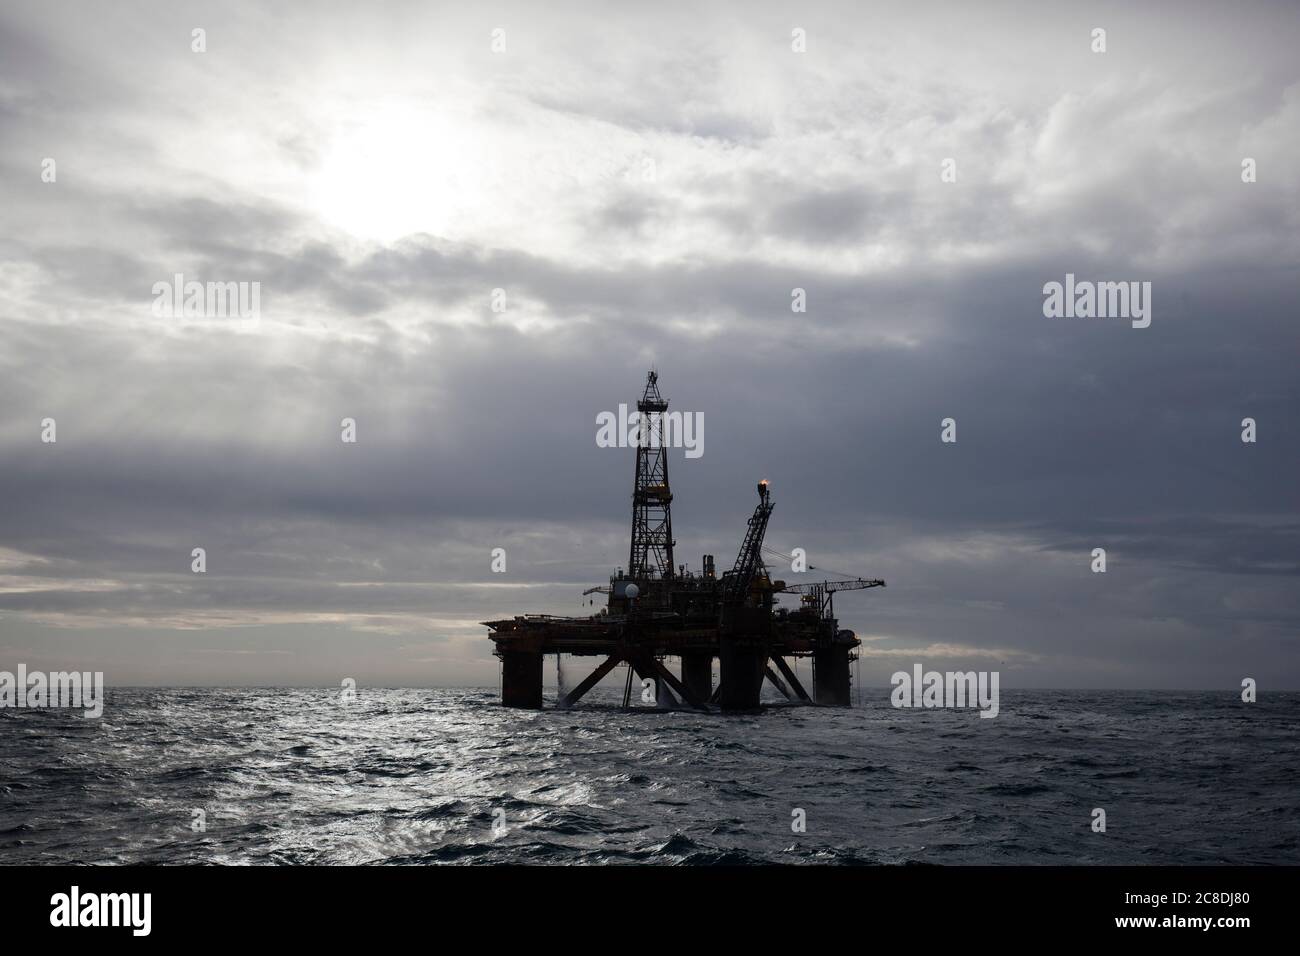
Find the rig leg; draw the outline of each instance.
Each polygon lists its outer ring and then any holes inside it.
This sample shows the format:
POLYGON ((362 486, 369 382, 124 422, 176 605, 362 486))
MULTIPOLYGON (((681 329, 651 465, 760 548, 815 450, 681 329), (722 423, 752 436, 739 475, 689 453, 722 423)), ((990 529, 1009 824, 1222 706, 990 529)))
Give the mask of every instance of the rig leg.
POLYGON ((849 648, 844 646, 833 646, 814 651, 814 691, 817 705, 850 706, 850 685, 849 648))
POLYGON ((719 703, 723 711, 754 710, 758 708, 761 688, 765 676, 766 656, 757 646, 739 645, 724 640, 720 648, 720 686, 719 703))
POLYGON ((681 658, 681 682, 685 689, 687 698, 702 702, 708 701, 712 694, 712 653, 684 653, 681 658))
POLYGON ((542 708, 542 685, 543 655, 539 652, 508 651, 502 654, 502 704, 509 707, 537 709, 542 708))

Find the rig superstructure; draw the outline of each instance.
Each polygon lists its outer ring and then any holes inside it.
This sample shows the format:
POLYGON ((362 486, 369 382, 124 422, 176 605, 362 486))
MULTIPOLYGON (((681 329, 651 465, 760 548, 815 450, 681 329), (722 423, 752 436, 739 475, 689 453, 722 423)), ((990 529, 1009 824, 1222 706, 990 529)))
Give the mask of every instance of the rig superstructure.
POLYGON ((731 711, 757 709, 764 679, 769 680, 789 701, 844 706, 850 705, 850 666, 861 643, 852 631, 839 629, 832 604, 836 591, 883 587, 884 580, 862 578, 794 584, 772 579, 762 559, 764 536, 774 507, 767 480, 757 483, 758 503, 750 517, 742 545, 731 570, 717 576, 713 555, 704 555, 700 574, 674 565, 668 459, 663 430, 668 401, 659 393, 657 373, 651 370, 640 402, 631 540, 627 570, 612 575, 608 586, 588 589, 584 594, 607 593, 608 604, 593 616, 571 617, 529 614, 485 623, 502 664, 502 704, 513 707, 540 709, 543 702, 543 661, 547 654, 604 657, 596 669, 559 699, 561 708, 575 704, 619 664, 629 665, 622 704, 630 704, 633 673, 655 682, 658 701, 731 711), (809 695, 788 662, 789 657, 813 660, 813 694, 809 695), (801 595, 798 608, 776 607, 775 596, 782 593, 801 595), (680 679, 663 663, 666 657, 680 658, 680 679), (713 687, 713 659, 719 660, 719 682, 713 687))

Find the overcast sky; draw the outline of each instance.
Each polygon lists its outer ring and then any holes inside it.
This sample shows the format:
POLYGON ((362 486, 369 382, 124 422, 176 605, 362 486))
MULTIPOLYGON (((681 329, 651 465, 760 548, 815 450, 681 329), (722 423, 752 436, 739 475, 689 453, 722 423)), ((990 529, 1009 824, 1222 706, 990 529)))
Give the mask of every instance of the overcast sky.
POLYGON ((633 5, 104 3, 5 4, 0 37, 0 667, 103 669, 108 683, 495 684, 498 667, 480 620, 526 612, 581 613, 581 592, 627 561, 633 451, 596 447, 596 414, 635 400, 652 363, 673 409, 704 415, 704 455, 670 455, 678 561, 733 560, 761 477, 773 483, 772 547, 806 549, 814 566, 887 579, 889 588, 840 596, 840 622, 863 637, 862 681, 879 685, 912 664, 1001 670, 1003 687, 1087 687, 1300 688, 1300 316, 1300 9, 1292 4, 729 4, 633 5), (200 281, 261 283, 257 326, 154 316, 152 286, 177 274, 200 281), (1079 279, 1152 282, 1152 321, 1043 317, 1044 283, 1079 279), (489 572, 492 548, 507 549, 507 574, 489 572), (342 418, 357 420, 357 443, 340 441, 342 418), (1241 442, 1242 418, 1258 421, 1257 443, 1241 442), (206 549, 207 573, 191 573, 192 548, 206 549), (945 417, 957 420, 957 443, 939 441, 945 417), (1089 570, 1096 547, 1107 549, 1107 573, 1089 570), (806 290, 807 312, 791 312, 791 289, 806 290), (56 420, 57 442, 40 441, 44 418, 56 420))

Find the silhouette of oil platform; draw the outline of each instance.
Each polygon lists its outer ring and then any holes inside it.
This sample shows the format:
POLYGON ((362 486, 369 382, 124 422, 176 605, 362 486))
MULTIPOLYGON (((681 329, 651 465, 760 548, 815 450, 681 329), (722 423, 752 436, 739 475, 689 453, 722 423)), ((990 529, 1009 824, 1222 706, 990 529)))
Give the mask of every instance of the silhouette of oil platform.
POLYGON ((861 643, 852 631, 838 629, 832 598, 837 591, 879 587, 886 582, 861 578, 790 585, 771 578, 761 556, 766 529, 774 506, 766 480, 758 483, 758 499, 732 570, 717 576, 712 555, 704 555, 700 574, 674 564, 667 454, 663 420, 669 404, 659 393, 656 371, 650 371, 640 402, 630 555, 626 572, 618 571, 606 587, 591 588, 583 594, 608 593, 608 605, 587 618, 529 614, 485 623, 502 664, 502 702, 505 706, 537 709, 543 705, 543 662, 546 654, 603 657, 591 674, 559 698, 559 707, 573 706, 619 664, 629 664, 622 705, 630 705, 633 673, 655 683, 656 701, 726 711, 758 709, 763 680, 769 680, 790 701, 842 706, 850 705, 850 666, 861 643), (812 658, 812 696, 802 686, 788 659, 812 658), (775 607, 775 594, 800 594, 798 608, 775 607), (680 678, 663 663, 666 657, 680 658, 680 678), (719 683, 713 687, 713 658, 719 659, 719 683))

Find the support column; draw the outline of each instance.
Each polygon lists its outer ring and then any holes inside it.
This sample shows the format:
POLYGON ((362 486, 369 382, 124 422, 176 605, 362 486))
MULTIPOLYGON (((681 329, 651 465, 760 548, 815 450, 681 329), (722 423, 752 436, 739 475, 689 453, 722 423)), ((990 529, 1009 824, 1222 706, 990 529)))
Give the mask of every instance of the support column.
POLYGON ((777 655, 771 658, 800 700, 806 703, 812 702, 795 673, 783 657, 777 655))
POLYGON ((537 709, 542 708, 543 666, 543 655, 539 652, 507 651, 502 654, 502 704, 509 707, 537 709))
POLYGON ((772 666, 768 665, 765 669, 765 674, 767 678, 787 700, 792 700, 794 695, 781 678, 775 671, 772 666))
POLYGON ((766 668, 766 655, 757 646, 740 644, 725 640, 720 644, 720 685, 719 704, 723 711, 754 710, 758 708, 761 688, 766 668))
POLYGON ((849 648, 845 646, 832 646, 814 651, 814 693, 816 703, 820 705, 849 706, 851 702, 850 685, 849 648))
POLYGON ((558 706, 562 708, 569 707, 576 703, 622 661, 621 657, 616 654, 610 656, 576 687, 558 701, 558 706))
POLYGON ((691 697, 698 701, 708 701, 712 694, 712 653, 683 653, 681 659, 681 682, 691 697))

